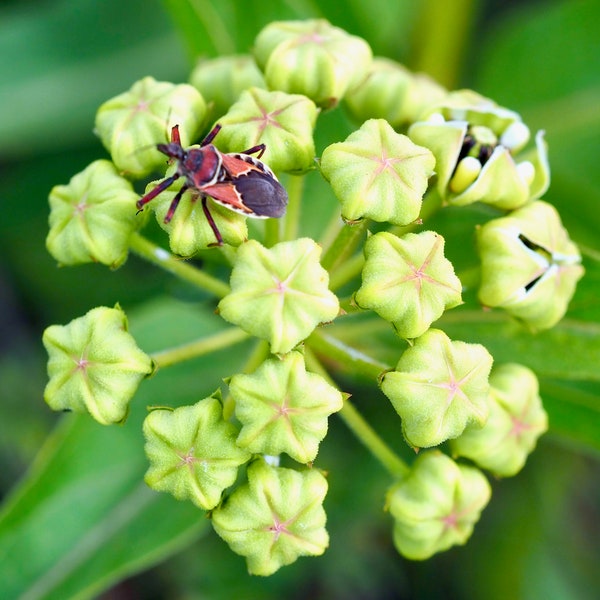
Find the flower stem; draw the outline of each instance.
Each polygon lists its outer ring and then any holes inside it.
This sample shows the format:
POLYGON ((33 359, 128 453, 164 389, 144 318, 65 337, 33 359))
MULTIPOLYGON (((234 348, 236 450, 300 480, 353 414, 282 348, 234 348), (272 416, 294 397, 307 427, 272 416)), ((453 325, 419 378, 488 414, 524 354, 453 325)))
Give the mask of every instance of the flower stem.
POLYGON ((249 335, 245 332, 238 328, 228 328, 210 336, 199 339, 192 342, 151 354, 151 357, 156 364, 158 368, 166 367, 210 353, 230 346, 241 342, 248 339, 249 335))
POLYGON ((287 189, 289 197, 284 224, 283 240, 290 241, 296 239, 298 236, 301 203, 303 194, 305 176, 291 175, 288 179, 287 189))
POLYGON ((268 248, 272 247, 279 242, 281 237, 280 232, 280 220, 275 218, 270 218, 265 221, 265 226, 264 245, 268 248))
POLYGON ((382 373, 391 369, 391 367, 372 358, 358 350, 349 346, 318 328, 311 335, 306 341, 306 345, 318 354, 322 354, 335 361, 342 363, 350 372, 357 372, 369 378, 377 380, 382 373))
POLYGON ((359 253, 346 260, 343 264, 339 265, 332 273, 330 277, 330 290, 335 291, 356 277, 361 273, 365 260, 363 254, 359 253))
MULTIPOLYGON (((357 438, 380 462, 394 478, 402 478, 408 473, 409 468, 389 447, 363 417, 347 397, 346 397, 342 408, 338 414, 357 438)), ((306 347, 305 352, 306 362, 309 369, 335 385, 328 373, 310 349, 306 347)))
MULTIPOLYGON (((264 361, 269 356, 270 352, 269 344, 264 340, 258 340, 248 358, 241 372, 246 373, 251 373, 257 369, 264 361)), ((229 393, 223 402, 223 415, 225 420, 229 420, 233 414, 235 406, 232 396, 229 393)))
POLYGON ((220 280, 205 273, 188 264, 181 259, 177 257, 135 232, 130 239, 130 249, 144 259, 175 275, 197 287, 214 295, 221 298, 228 294, 230 290, 228 285, 220 280))
POLYGON ((321 261, 322 266, 332 274, 336 266, 352 254, 358 245, 363 234, 366 229, 368 221, 367 219, 363 219, 357 223, 347 223, 341 228, 336 237, 325 252, 321 261))

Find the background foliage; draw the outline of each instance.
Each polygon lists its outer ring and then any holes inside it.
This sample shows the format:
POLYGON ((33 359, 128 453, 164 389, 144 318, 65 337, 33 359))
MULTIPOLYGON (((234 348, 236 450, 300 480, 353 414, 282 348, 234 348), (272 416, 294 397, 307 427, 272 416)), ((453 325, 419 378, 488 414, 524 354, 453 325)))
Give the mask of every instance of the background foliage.
MULTIPOLYGON (((598 588, 599 535, 600 365, 599 239, 600 49, 597 39, 600 5, 596 0, 478 1, 307 0, 253 4, 239 0, 138 0, 120 1, 15 0, 0 7, 0 324, 0 490, 5 500, 0 512, 0 598, 89 598, 104 591, 104 598, 413 598, 592 598, 598 588), (376 54, 395 58, 414 70, 424 70, 450 88, 470 87, 521 113, 531 128, 547 130, 553 183, 545 198, 556 205, 573 239, 583 248, 586 271, 563 326, 534 338, 523 338, 506 326, 500 338, 475 318, 449 316, 442 326, 453 337, 485 342, 499 361, 521 359, 539 374, 552 429, 519 477, 494 483, 494 495, 469 544, 421 564, 404 561, 391 546, 391 519, 380 510, 388 481, 384 472, 334 417, 318 463, 329 471, 330 492, 326 503, 332 545, 323 558, 301 560, 267 580, 248 577, 243 563, 212 533, 196 508, 148 491, 140 480, 145 469, 140 424, 148 403, 188 404, 212 392, 220 377, 233 373, 249 348, 243 344, 217 356, 215 363, 200 359, 160 372, 150 385, 142 385, 126 427, 105 429, 87 419, 52 415, 41 399, 46 376, 40 333, 50 323, 65 323, 96 305, 122 304, 141 347, 150 352, 213 331, 222 325, 212 317, 212 303, 133 256, 117 273, 97 265, 59 270, 45 250, 48 190, 105 154, 92 130, 96 107, 144 75, 184 82, 196 57, 248 51, 257 32, 271 20, 322 16, 369 41, 376 54)), ((363 394, 360 409, 399 451, 404 451, 393 409, 363 394)), ((469 236, 477 215, 467 211, 435 225, 447 237, 469 236)), ((339 114, 322 118, 316 141, 322 145, 349 126, 339 114)), ((319 230, 318 211, 304 223, 309 232, 319 230)), ((464 253, 472 253, 471 237, 465 237, 464 253)), ((351 377, 355 399, 362 396, 351 377)))

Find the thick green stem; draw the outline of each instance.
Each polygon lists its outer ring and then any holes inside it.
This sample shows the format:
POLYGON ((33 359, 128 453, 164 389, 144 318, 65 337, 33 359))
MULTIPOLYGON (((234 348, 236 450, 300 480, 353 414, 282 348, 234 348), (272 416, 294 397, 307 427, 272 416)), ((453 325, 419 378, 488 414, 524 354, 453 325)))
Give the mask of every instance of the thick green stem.
POLYGON ((306 341, 306 345, 316 352, 342 364, 350 372, 359 373, 369 378, 377 380, 382 373, 391 369, 391 367, 372 358, 358 350, 349 346, 327 333, 323 329, 317 328, 306 341))
MULTIPOLYGON (((402 478, 409 472, 409 468, 389 447, 363 417, 346 396, 342 409, 338 414, 357 438, 380 462, 394 478, 402 478)), ((309 369, 325 378, 333 385, 335 384, 322 365, 310 349, 306 347, 305 352, 306 362, 309 369)))
POLYGON ((416 57, 410 67, 417 72, 425 72, 446 87, 450 89, 454 88, 459 78, 459 66, 464 63, 463 57, 471 29, 475 20, 478 7, 474 0, 423 0, 419 5, 420 13, 414 32, 414 42, 413 46, 416 57))
POLYGON ((304 186, 305 176, 293 175, 288 178, 287 182, 288 200, 288 204, 284 221, 284 225, 283 240, 290 241, 296 239, 298 236, 300 217, 300 212, 304 186))
POLYGON ((265 221, 265 231, 264 244, 267 248, 271 248, 279 242, 281 238, 280 229, 281 224, 279 219, 270 218, 265 221))
POLYGON ((238 328, 229 328, 213 335, 185 344, 151 354, 151 357, 159 369, 214 352, 228 347, 248 339, 249 335, 245 332, 238 328))
POLYGON ((340 230, 330 246, 325 252, 321 261, 322 266, 332 274, 337 266, 353 253, 359 243, 362 236, 367 227, 368 219, 363 219, 357 223, 351 224, 346 224, 340 230))
POLYGON ((209 275, 193 267, 180 258, 173 255, 167 251, 151 242, 139 234, 136 233, 131 236, 130 243, 130 249, 141 257, 148 261, 173 274, 199 288, 221 298, 228 294, 230 290, 229 286, 220 280, 209 275))

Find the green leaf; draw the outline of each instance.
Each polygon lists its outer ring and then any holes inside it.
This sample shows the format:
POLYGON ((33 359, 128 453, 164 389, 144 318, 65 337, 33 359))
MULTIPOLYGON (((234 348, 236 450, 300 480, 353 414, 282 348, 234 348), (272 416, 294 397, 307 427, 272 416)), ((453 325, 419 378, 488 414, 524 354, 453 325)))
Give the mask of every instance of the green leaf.
MULTIPOLYGON (((190 404, 207 395, 219 385, 223 376, 232 374, 242 362, 247 346, 231 348, 163 370, 142 385, 133 403, 130 419, 122 427, 103 427, 84 417, 65 416, 38 456, 37 461, 0 511, 0 561, 2 568, 0 598, 20 597, 54 599, 94 596, 116 581, 159 562, 188 544, 206 531, 207 523, 202 512, 189 503, 178 502, 169 496, 152 492, 142 482, 148 464, 144 455, 141 425, 148 404, 190 404)), ((145 347, 167 342, 175 344, 212 333, 227 326, 212 313, 212 306, 198 307, 165 300, 154 302, 131 316, 131 329, 139 344, 145 347)))

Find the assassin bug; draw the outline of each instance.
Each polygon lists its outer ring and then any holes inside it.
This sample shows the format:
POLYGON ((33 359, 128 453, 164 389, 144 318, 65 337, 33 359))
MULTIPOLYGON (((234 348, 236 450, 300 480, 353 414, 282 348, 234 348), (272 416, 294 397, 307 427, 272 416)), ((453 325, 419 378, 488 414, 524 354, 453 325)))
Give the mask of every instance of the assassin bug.
POLYGON ((170 222, 185 191, 189 189, 196 197, 200 197, 204 214, 215 235, 218 245, 223 245, 223 238, 213 219, 207 204, 207 196, 225 207, 249 217, 259 218, 280 217, 284 215, 288 199, 286 191, 269 168, 259 160, 266 148, 264 144, 260 144, 240 153, 222 153, 211 143, 222 127, 218 123, 208 134, 197 148, 184 149, 181 144, 178 124, 171 129, 171 143, 156 145, 158 150, 178 163, 174 174, 160 182, 156 187, 137 201, 136 206, 139 212, 149 202, 173 184, 180 177, 185 178, 185 182, 173 199, 164 219, 165 224, 170 222))

